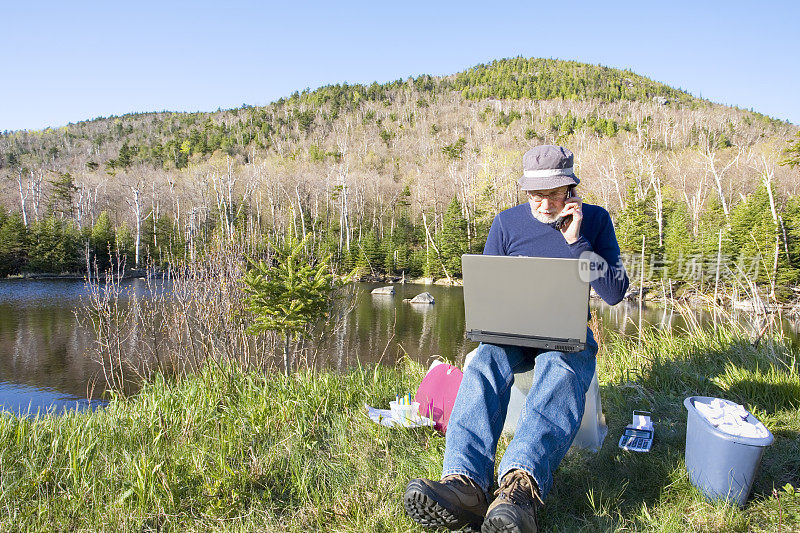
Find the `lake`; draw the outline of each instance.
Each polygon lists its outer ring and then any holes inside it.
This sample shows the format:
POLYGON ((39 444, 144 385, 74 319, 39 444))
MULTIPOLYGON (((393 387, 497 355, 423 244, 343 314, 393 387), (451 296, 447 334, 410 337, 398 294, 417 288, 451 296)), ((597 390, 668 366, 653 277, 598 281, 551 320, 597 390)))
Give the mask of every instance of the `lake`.
MULTIPOLYGON (((95 408, 104 389, 102 366, 92 358, 92 334, 79 325, 76 315, 86 291, 83 282, 70 280, 13 280, 0 280, 0 408, 18 414, 50 409, 57 411, 73 408, 95 408)), ((357 364, 383 363, 392 364, 405 355, 424 364, 437 355, 458 361, 478 344, 465 339, 463 288, 434 285, 397 284, 395 296, 370 295, 371 290, 381 284, 358 283, 349 310, 334 330, 325 337, 317 352, 317 366, 341 370, 357 364), (402 301, 427 290, 435 299, 434 305, 411 305, 402 301)), ((606 328, 636 335, 639 322, 639 306, 625 303, 612 307, 593 300, 592 307, 598 311, 606 328)), ((645 307, 641 318, 646 327, 685 327, 684 318, 663 308, 645 307)), ((130 289, 143 295, 147 290, 144 280, 129 280, 124 283, 130 289)), ((707 324, 712 319, 706 311, 696 311, 698 320, 707 324)), ((784 329, 797 338, 797 324, 785 322, 784 329)))

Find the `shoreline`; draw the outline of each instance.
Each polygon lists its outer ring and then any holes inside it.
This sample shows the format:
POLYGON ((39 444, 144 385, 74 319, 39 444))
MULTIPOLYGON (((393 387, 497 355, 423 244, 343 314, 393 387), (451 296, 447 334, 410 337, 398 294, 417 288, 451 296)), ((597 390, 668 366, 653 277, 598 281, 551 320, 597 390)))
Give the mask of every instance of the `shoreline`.
MULTIPOLYGON (((726 294, 718 295, 718 299, 729 305, 719 305, 716 306, 728 310, 751 312, 761 315, 787 311, 792 318, 800 318, 800 287, 793 290, 799 295, 789 301, 776 303, 764 298, 754 303, 751 299, 734 300, 726 294)), ((712 305, 713 293, 706 293, 689 289, 688 294, 664 298, 658 284, 650 283, 645 285, 642 302, 646 306, 649 302, 663 305, 672 304, 683 304, 693 308, 710 310, 716 307, 712 305)), ((362 283, 371 283, 392 285, 403 284, 428 286, 463 287, 463 281, 460 277, 444 278, 435 278, 421 277, 405 278, 398 276, 362 276, 356 280, 362 283)), ((28 273, 19 275, 7 276, 1 280, 50 281, 87 281, 87 274, 69 273, 56 274, 50 273, 28 273)), ((165 275, 164 270, 132 269, 122 274, 118 280, 144 279, 148 277, 156 277, 165 275)), ((639 287, 631 286, 622 301, 635 304, 639 302, 639 287)), ((600 300, 599 296, 591 289, 589 298, 593 300, 600 300)), ((104 282, 107 276, 102 272, 97 279, 104 282)))
MULTIPOLYGON (((23 273, 4 277, 3 280, 31 280, 36 281, 40 280, 44 281, 49 280, 82 281, 86 281, 88 277, 86 273, 23 273)), ((132 269, 124 272, 118 279, 125 280, 139 278, 145 278, 149 275, 159 275, 164 273, 160 270, 154 272, 147 269, 132 269)), ((97 276, 98 279, 105 280, 108 275, 104 272, 97 276)))
MULTIPOLYGON (((661 293, 659 284, 645 284, 642 301, 644 306, 649 303, 670 304, 685 304, 693 308, 708 309, 713 309, 713 292, 706 293, 689 289, 685 295, 664 298, 661 293)), ((798 288, 799 295, 791 301, 776 303, 764 298, 759 302, 753 302, 749 299, 735 300, 726 295, 717 295, 719 299, 731 306, 716 305, 725 309, 741 311, 750 311, 759 314, 769 314, 779 311, 788 311, 800 319, 800 288, 798 288)), ((455 287, 463 287, 463 279, 454 277, 450 280, 443 278, 436 279, 423 277, 402 279, 396 276, 366 276, 359 278, 358 282, 394 285, 398 284, 421 285, 433 285, 455 287)), ((631 286, 621 302, 639 304, 639 288, 631 286)), ((599 296, 591 289, 589 299, 600 300, 599 296)))

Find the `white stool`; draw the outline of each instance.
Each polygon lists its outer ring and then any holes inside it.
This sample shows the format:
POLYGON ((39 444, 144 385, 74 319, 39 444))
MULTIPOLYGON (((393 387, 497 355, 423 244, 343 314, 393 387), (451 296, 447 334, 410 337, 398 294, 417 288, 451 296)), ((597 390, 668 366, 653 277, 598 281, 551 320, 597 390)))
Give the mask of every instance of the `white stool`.
MULTIPOLYGON (((585 397, 585 406, 581 425, 571 445, 597 452, 601 447, 608 430, 602 409, 596 368, 593 378, 585 397)), ((534 370, 532 369, 526 372, 515 373, 506 417, 502 432, 513 435, 527 395, 532 385, 534 370)), ((466 355, 464 369, 468 366, 475 354, 475 350, 466 355)))

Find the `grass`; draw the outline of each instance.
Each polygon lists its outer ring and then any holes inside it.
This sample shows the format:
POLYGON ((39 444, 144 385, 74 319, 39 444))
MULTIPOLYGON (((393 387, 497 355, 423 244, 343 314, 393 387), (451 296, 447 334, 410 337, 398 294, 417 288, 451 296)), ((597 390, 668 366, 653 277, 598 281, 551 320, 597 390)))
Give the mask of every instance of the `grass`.
MULTIPOLYGON (((390 532, 421 531, 402 512, 401 496, 409 477, 439 477, 445 439, 431 429, 389 429, 373 424, 364 414, 363 405, 385 406, 399 392, 414 390, 425 371, 420 365, 405 360, 394 367, 357 368, 343 374, 306 371, 289 376, 248 374, 233 367, 209 366, 198 374, 171 380, 157 377, 132 398, 115 398, 101 411, 31 419, 0 415, 0 531, 349 531, 390 532)), ((542 516, 543 531, 800 531, 800 477, 800 383, 795 349, 773 340, 756 348, 732 330, 681 335, 653 332, 640 341, 615 335, 603 339, 599 362, 602 402, 610 427, 604 447, 596 454, 574 450, 563 462, 542 516), (690 484, 683 465, 685 418, 682 399, 693 394, 722 396, 743 403, 775 433, 775 444, 766 450, 750 504, 743 510, 708 503, 690 484), (651 410, 656 424, 656 441, 649 455, 619 451, 615 444, 633 409, 651 410)), ((508 443, 502 438, 498 456, 508 443)))

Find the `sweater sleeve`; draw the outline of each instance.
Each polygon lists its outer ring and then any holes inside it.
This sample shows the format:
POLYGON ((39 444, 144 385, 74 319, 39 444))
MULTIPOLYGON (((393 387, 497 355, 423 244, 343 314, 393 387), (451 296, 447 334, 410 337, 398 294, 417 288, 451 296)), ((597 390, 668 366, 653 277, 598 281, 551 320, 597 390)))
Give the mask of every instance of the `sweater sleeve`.
POLYGON ((483 254, 486 255, 495 255, 500 256, 507 255, 505 246, 503 240, 504 242, 503 230, 499 215, 497 215, 492 222, 484 249, 483 254))
POLYGON ((620 251, 610 216, 604 211, 599 223, 600 227, 593 244, 583 235, 574 243, 568 246, 574 258, 580 258, 585 252, 594 252, 602 259, 595 258, 602 262, 599 267, 589 272, 597 272, 596 279, 590 282, 596 293, 608 304, 615 305, 623 299, 629 285, 629 279, 620 258, 620 251))

